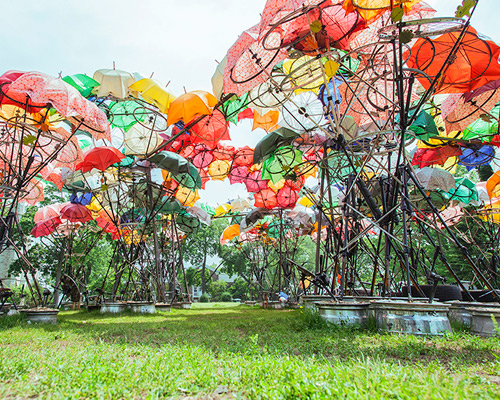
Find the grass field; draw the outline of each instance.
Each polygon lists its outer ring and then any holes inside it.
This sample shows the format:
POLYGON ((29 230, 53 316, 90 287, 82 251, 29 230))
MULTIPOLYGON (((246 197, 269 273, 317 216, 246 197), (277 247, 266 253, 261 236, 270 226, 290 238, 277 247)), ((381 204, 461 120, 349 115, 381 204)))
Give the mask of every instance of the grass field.
POLYGON ((297 310, 265 310, 232 304, 228 307, 212 304, 189 310, 175 310, 154 315, 105 315, 84 312, 60 312, 58 325, 30 325, 17 316, 0 318, 0 399, 37 397, 54 399, 65 398, 151 398, 229 399, 233 398, 316 399, 479 399, 500 398, 500 338, 485 339, 458 332, 439 338, 421 338, 412 336, 382 335, 367 330, 345 329, 328 327, 314 316, 297 310))

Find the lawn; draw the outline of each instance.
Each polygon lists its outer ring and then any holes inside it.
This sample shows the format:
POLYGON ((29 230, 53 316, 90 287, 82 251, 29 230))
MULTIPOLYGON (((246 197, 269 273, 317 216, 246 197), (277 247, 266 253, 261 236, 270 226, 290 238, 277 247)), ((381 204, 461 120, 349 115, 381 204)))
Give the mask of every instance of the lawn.
POLYGON ((369 330, 345 329, 324 326, 315 316, 296 310, 269 310, 229 304, 230 308, 219 305, 146 315, 105 315, 84 312, 60 312, 58 325, 29 325, 18 317, 0 317, 0 399, 37 397, 54 399, 65 398, 149 398, 230 399, 234 398, 307 399, 432 399, 477 399, 500 398, 500 338, 477 338, 464 332, 456 332, 441 338, 421 338, 412 336, 380 335, 369 330))

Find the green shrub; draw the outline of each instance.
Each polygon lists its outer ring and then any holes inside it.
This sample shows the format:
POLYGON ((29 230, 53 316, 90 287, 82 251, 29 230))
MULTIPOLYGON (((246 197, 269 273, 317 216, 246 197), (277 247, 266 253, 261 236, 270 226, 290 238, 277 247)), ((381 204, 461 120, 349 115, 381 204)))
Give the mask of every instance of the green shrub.
POLYGON ((224 302, 230 302, 232 301, 232 297, 231 293, 227 292, 223 292, 221 296, 221 301, 224 302))
POLYGON ((207 303, 209 302, 209 298, 208 294, 205 293, 200 296, 200 302, 203 303, 207 303))

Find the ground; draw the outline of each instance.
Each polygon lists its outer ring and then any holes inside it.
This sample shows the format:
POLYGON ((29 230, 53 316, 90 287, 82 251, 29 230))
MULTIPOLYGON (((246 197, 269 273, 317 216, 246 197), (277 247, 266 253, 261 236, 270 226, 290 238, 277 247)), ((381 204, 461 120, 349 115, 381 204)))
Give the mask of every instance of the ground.
POLYGON ((245 306, 211 304, 188 310, 175 310, 154 315, 103 315, 83 311, 60 312, 58 325, 30 325, 17 317, 0 317, 0 399, 27 398, 141 398, 231 399, 235 398, 310 399, 346 398, 351 399, 479 399, 500 398, 500 338, 479 338, 462 331, 437 338, 377 334, 371 330, 328 327, 315 316, 300 310, 265 310, 245 306))

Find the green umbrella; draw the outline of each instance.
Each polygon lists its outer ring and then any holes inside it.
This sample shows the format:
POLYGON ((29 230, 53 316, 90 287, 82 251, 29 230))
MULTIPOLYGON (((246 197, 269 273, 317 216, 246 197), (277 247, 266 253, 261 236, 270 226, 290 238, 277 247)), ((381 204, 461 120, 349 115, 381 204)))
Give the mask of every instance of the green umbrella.
POLYGON ((238 114, 242 111, 247 108, 248 100, 248 92, 240 97, 233 96, 231 99, 227 101, 222 105, 221 110, 227 121, 231 122, 235 124, 238 122, 238 114))
POLYGON ((172 173, 173 174, 185 173, 189 172, 189 162, 185 158, 178 154, 173 152, 167 151, 160 151, 149 158, 148 160, 153 163, 157 165, 157 167, 163 169, 172 173))
POLYGON ((213 207, 205 203, 201 203, 203 204, 200 204, 201 209, 208 213, 209 215, 214 216, 215 216, 216 213, 213 207))
POLYGON ((491 142, 494 135, 498 134, 498 119, 500 108, 499 106, 495 106, 489 113, 497 118, 496 119, 487 117, 480 118, 468 126, 463 132, 463 140, 469 140, 479 138, 484 142, 491 142))
POLYGON ((191 233, 197 230, 200 226, 200 221, 194 216, 186 212, 184 212, 179 214, 176 218, 176 221, 178 228, 182 231, 187 234, 191 233))
POLYGON ((451 200, 457 200, 462 202, 468 204, 473 201, 478 201, 478 194, 476 186, 473 182, 468 179, 464 177, 465 178, 456 178, 456 189, 453 188, 446 192, 444 191, 440 191, 446 199, 451 200))
POLYGON ((202 184, 202 180, 198 170, 192 163, 188 163, 189 171, 184 173, 172 174, 172 178, 182 186, 189 189, 193 190, 197 189, 201 189, 202 184))
POLYGON ((262 179, 268 179, 275 183, 276 183, 287 175, 294 171, 294 167, 298 166, 302 161, 302 151, 295 149, 291 146, 284 146, 275 150, 271 155, 264 163, 262 169, 262 179))
MULTIPOLYGON (((423 110, 417 117, 413 123, 409 128, 409 130, 413 131, 419 140, 428 140, 435 136, 439 136, 439 132, 437 128, 436 124, 432 116, 423 110)), ((412 116, 413 112, 409 112, 410 116, 412 116)))
POLYGON ((113 127, 117 127, 127 131, 134 125, 139 122, 144 122, 151 113, 138 103, 135 101, 121 101, 119 102, 111 102, 109 108, 109 112, 111 116, 111 124, 113 127))
POLYGON ((159 213, 166 214, 173 214, 178 213, 183 209, 182 205, 177 199, 173 198, 167 198, 162 202, 156 205, 155 208, 159 213))
POLYGON ((254 154, 253 163, 257 164, 261 162, 270 155, 278 148, 282 146, 289 145, 298 135, 297 133, 290 129, 282 127, 265 135, 263 139, 258 142, 255 147, 254 154))
POLYGON ((63 77, 62 80, 75 88, 79 91, 82 96, 86 97, 90 97, 94 88, 100 86, 100 83, 90 77, 83 74, 74 74, 76 75, 71 75, 63 77))

